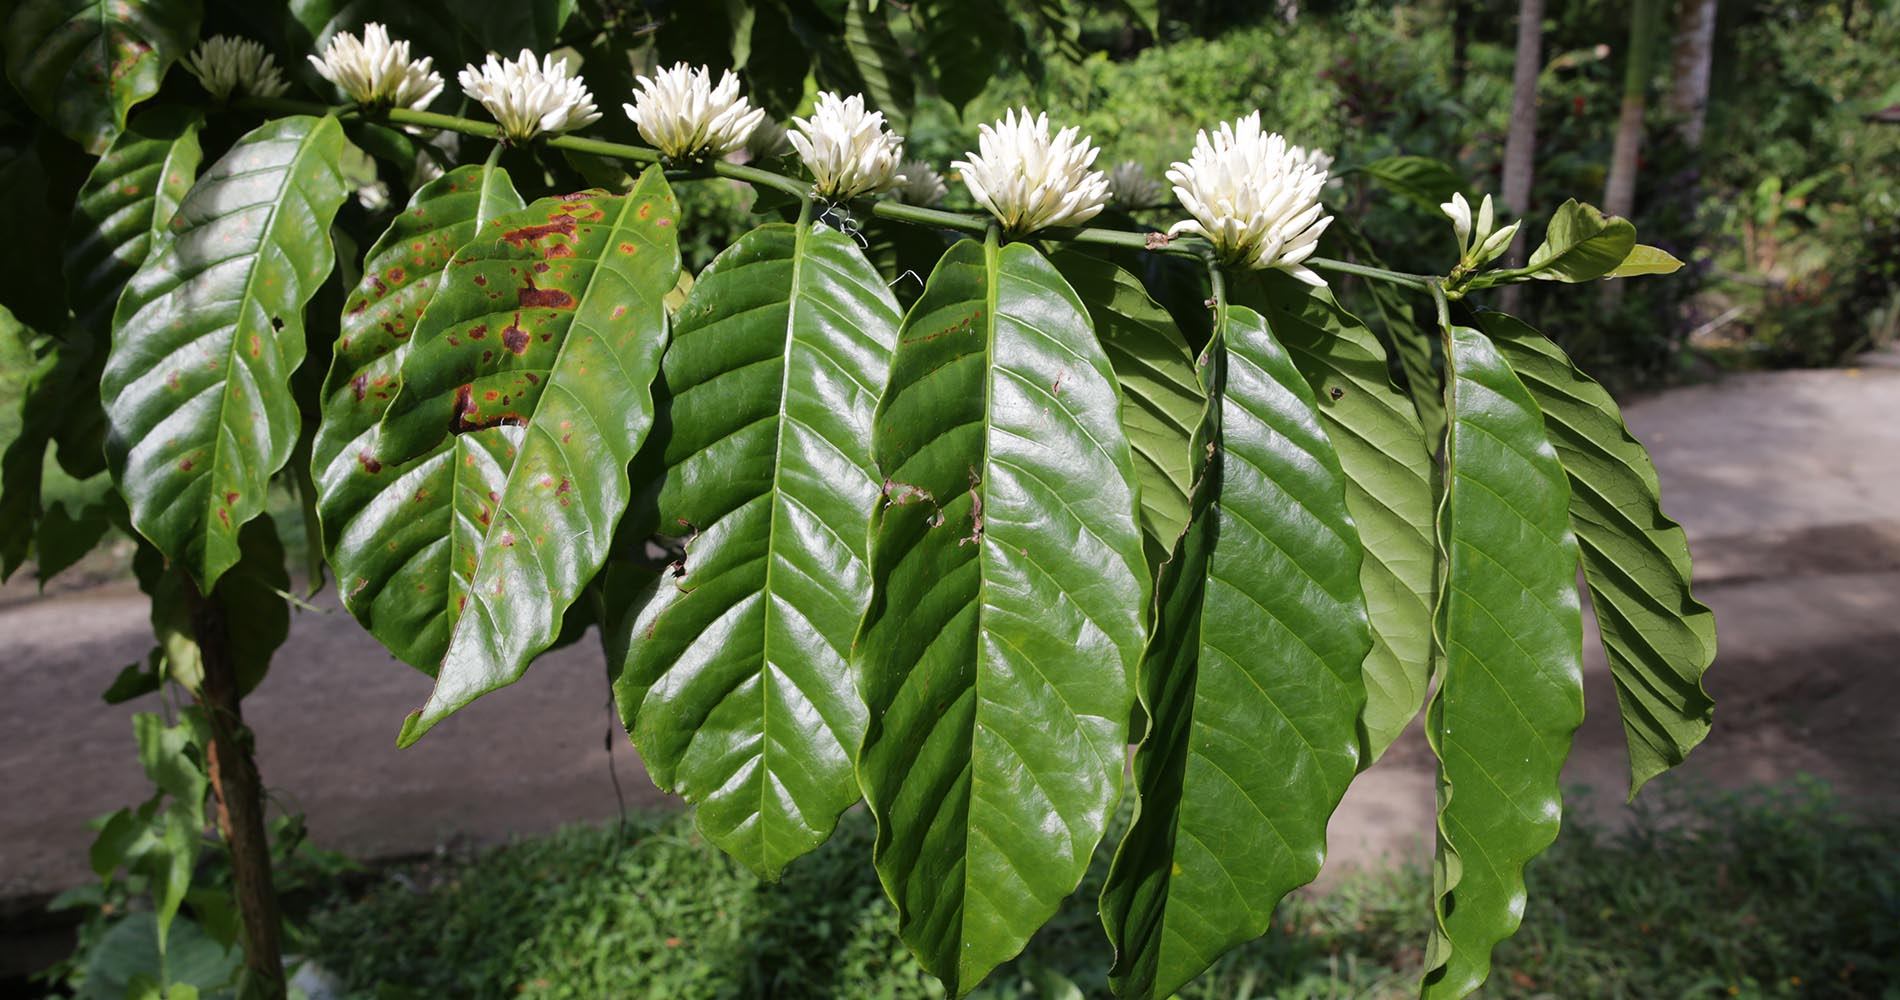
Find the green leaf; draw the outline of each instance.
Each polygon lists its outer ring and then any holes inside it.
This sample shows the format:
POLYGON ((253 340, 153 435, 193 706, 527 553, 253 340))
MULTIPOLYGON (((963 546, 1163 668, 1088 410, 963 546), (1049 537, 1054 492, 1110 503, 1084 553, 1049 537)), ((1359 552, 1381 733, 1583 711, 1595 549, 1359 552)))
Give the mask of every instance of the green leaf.
POLYGON ((1327 820, 1359 767, 1358 721, 1366 699, 1360 666, 1372 644, 1359 580, 1360 544, 1345 503, 1346 479, 1316 411, 1314 393, 1258 313, 1236 305, 1227 310, 1202 370, 1211 401, 1195 435, 1195 455, 1206 454, 1193 495, 1193 520, 1163 572, 1156 629, 1141 669, 1140 688, 1151 725, 1133 763, 1141 806, 1109 872, 1101 907, 1117 957, 1110 979, 1120 997, 1169 997, 1229 949, 1266 932, 1280 898, 1317 875, 1325 852, 1327 820))
POLYGON ((873 10, 868 0, 852 0, 846 10, 844 41, 873 104, 900 130, 913 109, 914 99, 910 59, 901 48, 892 32, 889 20, 888 6, 873 10))
POLYGON ((299 116, 273 120, 246 135, 192 187, 171 222, 171 238, 132 277, 116 310, 113 345, 101 383, 109 424, 108 459, 137 529, 208 588, 239 558, 238 531, 265 508, 268 480, 290 457, 301 422, 288 380, 305 355, 302 308, 334 265, 328 225, 347 192, 337 169, 344 138, 336 119, 299 116))
POLYGON ((1399 155, 1381 158, 1341 173, 1363 173, 1393 192, 1406 198, 1434 217, 1440 216, 1440 205, 1450 201, 1453 194, 1464 192, 1464 181, 1457 169, 1441 160, 1431 157, 1412 155, 1399 155))
POLYGON ((167 228, 194 182, 202 155, 197 135, 204 119, 198 110, 168 105, 143 113, 120 135, 93 168, 77 197, 65 252, 64 271, 69 297, 81 328, 103 344, 109 340, 114 309, 127 282, 167 234, 167 228))
MULTIPOLYGON (((1445 423, 1441 374, 1434 347, 1437 337, 1429 335, 1416 319, 1406 290, 1386 281, 1366 281, 1363 285, 1377 310, 1388 355, 1398 360, 1406 391, 1418 415, 1426 441, 1442 441, 1445 423)), ((1386 267, 1362 232, 1350 219, 1335 217, 1337 221, 1332 230, 1341 236, 1357 260, 1371 266, 1386 267)))
POLYGON ((5 58, 8 78, 40 116, 95 155, 103 152, 125 124, 130 107, 156 94, 167 69, 190 50, 197 38, 202 9, 200 0, 20 0, 5 25, 5 58))
POLYGON ((459 25, 478 40, 481 48, 508 54, 526 46, 539 53, 554 49, 562 28, 575 9, 577 0, 456 0, 443 6, 459 25))
POLYGON ((365 256, 362 278, 345 302, 330 370, 323 387, 323 417, 312 447, 312 468, 318 491, 318 509, 342 604, 402 660, 433 675, 447 646, 449 624, 439 596, 455 586, 458 553, 468 548, 469 536, 449 530, 459 504, 468 507, 468 491, 456 489, 457 477, 487 466, 477 442, 502 438, 500 429, 456 436, 453 445, 399 467, 378 458, 374 430, 391 403, 423 311, 435 294, 447 262, 495 218, 526 207, 504 170, 464 165, 420 188, 365 256))
POLYGON ((1620 217, 1605 217, 1596 207, 1570 199, 1560 206, 1550 221, 1544 242, 1533 251, 1523 272, 1539 279, 1574 283, 1590 281, 1607 276, 1620 267, 1635 249, 1635 231, 1632 224, 1620 217))
POLYGON ((1446 575, 1435 618, 1443 649, 1442 678, 1428 711, 1427 735, 1440 761, 1438 857, 1433 867, 1438 925, 1427 952, 1423 1000, 1466 997, 1488 978, 1493 947, 1516 931, 1525 908, 1524 865, 1552 842, 1560 826, 1559 774, 1583 714, 1580 608, 1575 581, 1578 552, 1565 515, 1570 490, 1536 404, 1489 339, 1475 329, 1453 327, 1448 350, 1446 492, 1438 525, 1446 575))
POLYGON ((1187 521, 1194 452, 1189 442, 1206 403, 1191 350, 1166 310, 1150 298, 1139 279, 1110 261, 1074 251, 1052 254, 1051 261, 1083 301, 1122 391, 1122 422, 1134 453, 1141 490, 1141 523, 1150 567, 1157 568, 1166 560, 1187 521))
MULTIPOLYGON (((403 596, 419 606, 398 613, 409 624, 447 618, 447 644, 429 703, 408 717, 398 742, 408 746, 438 722, 485 692, 510 684, 560 635, 563 615, 601 565, 631 492, 626 466, 653 424, 652 385, 665 339, 664 297, 675 285, 680 264, 676 228, 678 206, 657 165, 625 197, 598 193, 544 199, 495 221, 451 262, 417 329, 401 370, 401 386, 377 429, 375 458, 389 475, 409 467, 417 489, 448 490, 452 511, 412 526, 425 546, 456 544, 452 579, 403 596), (449 481, 426 486, 419 481, 446 465, 449 481)), ((378 637, 389 643, 391 623, 377 618, 378 637)), ((402 490, 391 490, 377 501, 401 503, 402 490)))
POLYGON ((68 304, 59 284, 49 284, 48 260, 59 253, 63 239, 64 206, 72 192, 62 189, 60 166, 51 147, 68 145, 45 131, 24 129, 0 143, 0 208, 0 232, 29 235, 0 242, 0 303, 21 323, 47 333, 60 331, 67 323, 68 304))
POLYGON ((1135 664, 1140 652, 1149 585, 1143 558, 1134 461, 1121 427, 1112 368, 1090 331, 1087 312, 1057 271, 1029 244, 986 247, 966 239, 947 252, 903 326, 888 393, 877 414, 873 440, 888 499, 873 522, 873 598, 860 629, 853 663, 871 716, 858 764, 860 781, 879 827, 873 861, 898 910, 901 937, 953 995, 962 995, 1017 952, 1079 882, 1119 797, 1135 664))
POLYGON ((1620 264, 1603 277, 1608 278, 1620 278, 1640 275, 1673 273, 1683 267, 1683 262, 1664 250, 1653 246, 1637 244, 1620 264))
POLYGON ((1412 405, 1392 384, 1379 340, 1325 291, 1276 272, 1261 272, 1259 286, 1234 288, 1236 300, 1256 304, 1315 391, 1324 427, 1348 478, 1346 499, 1366 554, 1359 568, 1373 633, 1373 646, 1363 666, 1367 698, 1361 765, 1369 767, 1416 716, 1426 697, 1432 651, 1430 632, 1435 556, 1432 534, 1432 459, 1412 405))
POLYGON ((103 539, 111 527, 110 506, 117 498, 103 495, 111 486, 101 475, 98 483, 87 483, 95 496, 70 499, 51 505, 40 519, 35 539, 36 576, 42 590, 47 583, 91 552, 103 539))
MULTIPOLYGON (((265 514, 246 524, 240 534, 242 557, 220 581, 213 595, 223 606, 227 631, 226 640, 240 696, 250 693, 266 676, 273 654, 289 636, 289 605, 285 598, 289 585, 283 546, 270 516, 265 514)), ((151 598, 150 619, 153 631, 167 660, 166 674, 195 693, 202 686, 203 666, 193 614, 193 586, 177 564, 158 565, 156 549, 143 548, 135 562, 142 588, 151 598)))
POLYGON ((1713 703, 1703 688, 1703 676, 1717 652, 1713 613, 1690 594, 1691 560, 1684 532, 1660 508, 1660 486, 1652 459, 1624 424, 1614 400, 1599 384, 1576 368, 1559 347, 1522 322, 1500 313, 1483 313, 1480 323, 1536 400, 1544 416, 1545 428, 1571 484, 1570 524, 1577 537, 1594 610, 1616 688, 1630 754, 1632 798, 1646 781, 1679 763, 1710 731, 1713 703))
POLYGON ((689 535, 683 560, 632 604, 608 604, 625 618, 609 628, 608 658, 621 715, 655 783, 698 804, 698 823, 709 839, 769 880, 828 837, 840 813, 860 798, 852 758, 864 731, 864 710, 852 681, 848 657, 860 613, 870 599, 867 534, 881 484, 870 454, 872 417, 885 386, 901 320, 894 298, 851 238, 830 228, 773 223, 749 232, 702 272, 678 315, 664 362, 665 472, 657 508, 667 533, 689 535))
POLYGON ((918 42, 920 53, 934 70, 939 95, 961 115, 964 108, 985 89, 1004 55, 1015 50, 1015 28, 1008 11, 996 0, 936 0, 923 7, 918 42))

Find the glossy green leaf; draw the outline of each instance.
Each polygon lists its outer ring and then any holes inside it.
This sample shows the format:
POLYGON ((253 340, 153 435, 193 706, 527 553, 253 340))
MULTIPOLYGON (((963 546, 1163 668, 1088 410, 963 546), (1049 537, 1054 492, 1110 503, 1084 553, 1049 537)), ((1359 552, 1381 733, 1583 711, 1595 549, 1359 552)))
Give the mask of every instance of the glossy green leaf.
MULTIPOLYGON (((631 495, 626 466, 653 424, 651 391, 665 339, 664 297, 678 281, 677 204, 658 166, 649 168, 628 196, 594 193, 544 199, 495 221, 449 264, 402 363, 401 385, 377 429, 375 461, 392 477, 409 468, 417 489, 452 491, 452 515, 417 522, 412 529, 427 547, 455 544, 452 580, 419 586, 397 619, 415 626, 446 615, 447 643, 430 700, 406 720, 399 742, 407 746, 439 721, 482 694, 513 682, 560 634, 564 614, 599 568, 631 495), (457 452, 449 482, 429 485, 420 481, 442 467, 431 459, 457 452)), ((378 616, 376 628, 387 643, 393 624, 378 616)))
POLYGON ((911 64, 892 32, 888 4, 874 9, 869 0, 852 0, 846 10, 844 41, 873 104, 900 128, 908 118, 914 103, 911 64))
POLYGON ((1630 252, 1622 263, 1605 275, 1606 278, 1619 278, 1642 275, 1673 273, 1683 267, 1683 262, 1666 251, 1653 246, 1638 244, 1630 252))
POLYGON ((1465 191, 1463 178, 1455 167, 1437 158, 1414 155, 1396 155, 1381 158, 1351 169, 1345 173, 1363 173, 1391 191, 1408 199, 1424 211, 1436 217, 1440 214, 1439 206, 1451 200, 1452 195, 1465 191))
POLYGON ((448 261, 497 217, 526 207, 504 170, 465 165, 421 187, 365 256, 362 279, 346 300, 323 394, 323 417, 312 447, 312 468, 326 543, 343 605, 405 662, 433 674, 447 646, 449 623, 438 596, 456 588, 457 554, 472 543, 468 535, 448 529, 469 493, 457 489, 457 477, 494 466, 479 443, 490 440, 500 449, 500 430, 457 435, 452 444, 399 467, 378 459, 374 431, 398 389, 401 365, 448 261))
POLYGON ((143 113, 115 140, 90 173, 75 204, 65 252, 64 271, 69 297, 80 326, 102 344, 109 338, 114 310, 123 288, 158 243, 166 238, 167 227, 195 180, 202 154, 197 135, 204 119, 197 110, 168 105, 143 113))
POLYGON ((1448 352, 1446 490, 1438 524, 1446 574, 1435 623, 1443 649, 1442 676, 1428 711, 1427 735, 1440 761, 1438 856, 1433 866, 1438 924, 1426 955, 1425 1000, 1464 997, 1489 976, 1492 949, 1518 929, 1525 906, 1524 865, 1554 841, 1561 821, 1559 775, 1583 713, 1580 606, 1576 589, 1577 546, 1566 517, 1570 491, 1562 465, 1547 439, 1538 407, 1489 339, 1475 329, 1453 327, 1448 352))
POLYGON ((904 324, 887 394, 877 413, 873 439, 887 499, 873 523, 873 597, 858 636, 854 665, 871 716, 859 760, 859 779, 879 827, 873 861, 897 909, 901 937, 953 995, 962 995, 1018 950, 1078 884, 1118 799, 1149 585, 1138 525, 1136 466, 1120 425, 1113 369, 1092 335, 1085 309, 1055 269, 1030 245, 990 247, 964 240, 946 254, 904 324))
POLYGON ((166 71, 196 43, 202 10, 201 0, 19 0, 5 24, 5 59, 8 78, 40 116, 94 154, 103 152, 125 124, 130 107, 156 94, 166 71))
POLYGON ((1150 298, 1138 278, 1107 260, 1074 251, 1061 251, 1049 258, 1087 307, 1098 338, 1113 368, 1123 396, 1122 421, 1134 454, 1141 487, 1142 525, 1150 567, 1160 567, 1188 521, 1188 497, 1194 466, 1190 440, 1205 404, 1192 352, 1166 310, 1150 298))
POLYGON ((1379 340, 1326 292, 1276 272, 1262 272, 1259 285, 1234 288, 1236 300, 1256 304, 1315 391, 1324 426, 1348 478, 1346 499, 1366 553, 1359 570, 1373 632, 1373 646, 1364 664, 1366 699, 1362 766, 1370 766, 1417 715, 1426 697, 1432 651, 1430 625, 1436 556, 1432 533, 1432 459, 1414 408, 1391 381, 1379 340))
POLYGON ((1360 669, 1371 642, 1359 575, 1360 545, 1345 503, 1346 479, 1318 416, 1313 391, 1257 312, 1235 305, 1227 310, 1202 370, 1211 400, 1196 434, 1195 454, 1206 454, 1193 495, 1193 519, 1162 575, 1156 631, 1141 667, 1140 691, 1151 725, 1133 763, 1141 806, 1108 874, 1101 910, 1117 955, 1110 982, 1123 997, 1169 997, 1227 950, 1266 932, 1280 898, 1317 875, 1325 852, 1327 821, 1359 767, 1358 723, 1366 697, 1360 669))
POLYGON ((1628 220, 1603 214, 1593 206, 1572 200, 1567 201, 1554 213, 1547 229, 1545 240, 1531 254, 1524 272, 1539 279, 1576 283, 1594 280, 1609 275, 1627 260, 1635 248, 1635 229, 1628 220))
POLYGON ((850 676, 849 655, 859 616, 870 597, 867 530, 881 487, 871 454, 871 419, 885 385, 901 319, 894 298, 851 238, 830 228, 773 223, 750 232, 702 272, 678 315, 663 366, 666 472, 657 503, 663 531, 688 536, 683 560, 644 595, 609 632, 609 664, 619 669, 614 689, 623 719, 655 783, 698 804, 698 822, 710 840, 768 879, 828 837, 840 813, 860 798, 852 758, 864 731, 864 711, 850 676))
POLYGON ((328 225, 347 192, 337 168, 344 140, 336 119, 299 116, 273 120, 246 135, 193 186, 171 222, 171 236, 131 279, 116 309, 112 350, 101 383, 109 423, 108 458, 137 529, 208 588, 238 559, 237 532, 265 507, 268 480, 289 459, 301 421, 288 382, 305 355, 302 308, 334 265, 328 225))
POLYGON ((1570 479, 1570 524, 1577 537, 1593 607, 1616 688, 1630 754, 1632 798, 1647 780, 1680 763, 1709 733, 1714 704, 1703 688, 1703 676, 1717 652, 1713 613, 1690 594, 1691 562, 1685 534, 1660 508, 1660 486, 1652 459, 1624 424, 1615 401, 1599 384, 1576 368, 1560 347, 1523 323, 1502 313, 1483 313, 1480 322, 1540 406, 1547 433, 1570 479))

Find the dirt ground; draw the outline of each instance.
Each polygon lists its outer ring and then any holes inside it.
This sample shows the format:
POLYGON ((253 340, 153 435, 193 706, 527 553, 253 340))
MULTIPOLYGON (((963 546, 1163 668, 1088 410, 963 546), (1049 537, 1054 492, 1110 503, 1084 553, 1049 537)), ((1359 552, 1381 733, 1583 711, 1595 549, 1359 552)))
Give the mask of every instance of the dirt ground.
MULTIPOLYGON (((1849 370, 1751 374, 1658 395, 1630 406, 1629 421, 1658 458, 1667 510, 1686 526, 1696 557, 1697 594, 1716 610, 1721 653, 1707 684, 1717 702, 1715 733, 1673 780, 1704 780, 1727 786, 1814 773, 1849 797, 1900 802, 1900 673, 1892 669, 1900 640, 1900 365, 1898 354, 1849 370)), ((321 612, 299 612, 270 677, 246 703, 267 784, 279 802, 306 812, 314 842, 361 858, 416 854, 453 842, 488 842, 614 815, 619 806, 609 771, 608 743, 630 806, 663 805, 610 717, 602 658, 593 639, 545 658, 518 685, 482 699, 405 752, 394 747, 403 715, 427 696, 429 680, 391 658, 326 597, 321 612)), ((106 709, 97 698, 119 669, 149 648, 144 600, 128 583, 40 597, 16 579, 0 596, 0 787, 0 900, 50 892, 86 880, 87 820, 148 794, 133 754, 129 718, 152 700, 106 709)), ((1333 823, 1334 861, 1426 857, 1432 826, 1432 761, 1415 730, 1355 786, 1333 823)), ((1576 805, 1613 821, 1622 807, 1626 768, 1610 683, 1594 634, 1586 635, 1588 714, 1566 777, 1592 790, 1576 805)))

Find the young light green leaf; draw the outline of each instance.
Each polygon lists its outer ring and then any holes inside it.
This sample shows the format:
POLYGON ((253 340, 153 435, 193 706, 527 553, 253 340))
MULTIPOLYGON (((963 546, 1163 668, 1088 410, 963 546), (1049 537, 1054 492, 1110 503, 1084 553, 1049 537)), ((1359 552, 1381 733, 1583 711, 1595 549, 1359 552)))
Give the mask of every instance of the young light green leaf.
POLYGON ((1580 607, 1575 582, 1578 551, 1566 517, 1570 489, 1536 404, 1489 339, 1475 329, 1453 327, 1448 350, 1446 488, 1438 524, 1445 574, 1435 625, 1443 649, 1442 678, 1428 710, 1427 736, 1440 761, 1438 856, 1434 866, 1437 924, 1426 957, 1423 1000, 1449 1000, 1469 995, 1489 977, 1492 948, 1515 932, 1525 911, 1524 865, 1555 840, 1561 817, 1558 777, 1583 714, 1580 607))
POLYGON ((1359 578, 1360 545, 1345 503, 1345 476, 1318 417, 1313 391, 1257 313, 1237 305, 1227 309, 1202 370, 1210 400, 1196 433, 1194 454, 1205 455, 1192 499, 1193 518, 1162 575, 1155 632, 1141 667, 1140 689, 1151 727, 1133 762, 1141 805, 1109 871, 1101 908, 1117 957, 1110 977, 1119 996, 1168 997, 1226 951, 1269 930, 1272 912, 1285 893, 1317 876, 1325 850, 1327 821, 1359 765, 1359 719, 1366 695, 1360 667, 1372 643, 1359 578))
POLYGON ((1713 704, 1703 687, 1703 676, 1716 653, 1713 613, 1690 594, 1691 562, 1684 532, 1661 510, 1659 481, 1650 456, 1624 425, 1617 404, 1599 384, 1576 368, 1558 346, 1520 321, 1500 313, 1482 313, 1479 321, 1538 403, 1548 433, 1571 484, 1570 524, 1578 539, 1585 576, 1616 689, 1630 755, 1632 798, 1646 781, 1681 762, 1710 732, 1713 704))
POLYGON ((450 263, 417 328, 401 372, 401 385, 376 431, 376 458, 387 472, 415 468, 418 480, 443 467, 430 460, 462 449, 450 474, 455 517, 414 527, 431 545, 458 544, 449 585, 417 592, 401 619, 422 623, 438 612, 450 621, 447 644, 430 700, 406 720, 398 742, 405 746, 479 695, 513 682, 560 634, 564 614, 599 568, 631 493, 626 467, 653 424, 652 384, 665 340, 664 296, 675 286, 680 265, 676 226, 678 206, 657 165, 625 197, 595 193, 544 199, 501 219, 450 263))
POLYGON ((1629 258, 1636 245, 1634 227, 1628 220, 1603 214, 1593 206, 1570 199, 1558 208, 1550 221, 1544 242, 1533 251, 1523 272, 1539 279, 1575 283, 1591 281, 1607 276, 1629 258))
POLYGON ((1261 272, 1259 284, 1243 284, 1232 290, 1236 300, 1253 305, 1262 313, 1314 390, 1323 424, 1348 478, 1346 500, 1366 553, 1359 569, 1373 632, 1373 646, 1363 665, 1367 699, 1363 722, 1362 766, 1370 766, 1417 715, 1426 698, 1432 652, 1430 629, 1435 557, 1432 535, 1432 459, 1413 405, 1393 386, 1378 338, 1325 291, 1276 272, 1261 272))
POLYGON ((305 355, 303 307, 335 263, 328 228, 347 191, 337 166, 344 140, 336 119, 296 116, 270 121, 245 136, 190 189, 170 224, 170 236, 128 283, 115 313, 113 343, 101 384, 110 431, 105 450, 115 478, 127 500, 135 527, 208 589, 238 558, 237 534, 244 524, 264 509, 269 478, 290 458, 300 422, 288 380, 305 355))
POLYGON ((201 0, 20 0, 5 23, 5 63, 8 77, 36 112, 92 154, 103 153, 125 124, 130 107, 156 94, 167 70, 196 42, 202 10, 201 0))
POLYGON ((1607 274, 1605 278, 1620 278, 1641 275, 1673 273, 1683 267, 1683 262, 1664 250, 1653 246, 1638 244, 1630 252, 1623 262, 1607 274))
POLYGON ((1122 391, 1122 422, 1133 450, 1140 480, 1144 545, 1150 566, 1157 569, 1166 560, 1188 519, 1188 497, 1194 466, 1190 440, 1206 402, 1196 371, 1193 353, 1167 311, 1150 298, 1139 279, 1111 261, 1067 249, 1053 254, 1050 260, 1083 301, 1122 391))
POLYGON ((857 638, 854 665, 871 716, 859 758, 859 778, 878 826, 874 864, 899 913, 900 934, 926 968, 959 997, 1019 950, 1081 880, 1118 797, 1149 583, 1142 550, 1134 459, 1120 424, 1113 370, 1090 331, 1086 310, 1056 270, 1030 245, 989 246, 965 240, 946 253, 905 322, 873 438, 887 501, 873 521, 873 597, 857 638))
POLYGON ((864 731, 865 713, 850 676, 849 653, 859 616, 870 597, 867 535, 881 484, 871 456, 872 417, 885 385, 901 319, 894 297, 850 237, 824 226, 774 223, 748 233, 703 271, 678 314, 656 394, 666 430, 657 514, 665 532, 690 535, 682 561, 635 601, 609 603, 608 659, 623 720, 656 784, 698 804, 698 824, 711 841, 769 880, 829 836, 839 814, 860 798, 852 758, 864 731))
MULTIPOLYGON (((457 436, 452 447, 432 451, 408 465, 388 468, 378 454, 374 431, 399 387, 401 366, 448 262, 486 226, 490 241, 500 234, 493 220, 526 207, 503 169, 464 165, 420 188, 365 257, 362 278, 344 305, 331 365, 323 389, 323 416, 312 447, 312 474, 318 489, 318 509, 342 604, 402 660, 433 675, 446 648, 450 623, 440 595, 464 588, 465 557, 473 532, 452 530, 459 512, 472 521, 470 486, 478 472, 496 468, 489 451, 502 449, 499 430, 457 436)), ((485 500, 486 485, 472 495, 485 500)))

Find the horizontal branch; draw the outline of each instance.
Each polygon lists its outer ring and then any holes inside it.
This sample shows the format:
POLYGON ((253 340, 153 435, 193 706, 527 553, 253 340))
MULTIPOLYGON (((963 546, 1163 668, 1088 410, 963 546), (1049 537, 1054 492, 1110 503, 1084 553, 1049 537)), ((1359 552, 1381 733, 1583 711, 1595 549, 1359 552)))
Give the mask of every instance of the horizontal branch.
MULTIPOLYGON (((498 125, 455 116, 400 108, 368 109, 278 98, 249 97, 234 101, 235 107, 269 113, 327 115, 454 132, 502 141, 498 125)), ((1203 259, 1212 251, 1204 240, 1171 238, 1161 234, 1097 228, 1054 228, 1036 232, 1037 240, 1114 247, 1203 259)), ((879 218, 977 235, 985 233, 994 221, 990 217, 946 211, 887 200, 862 199, 853 205, 879 218)), ((726 178, 804 198, 812 192, 807 181, 747 165, 713 160, 670 169, 667 175, 681 179, 726 178)), ((640 163, 669 163, 658 149, 572 135, 554 135, 539 140, 551 148, 640 163)), ((1429 288, 1432 278, 1314 256, 1303 263, 1314 269, 1353 275, 1422 290, 1429 288)))

